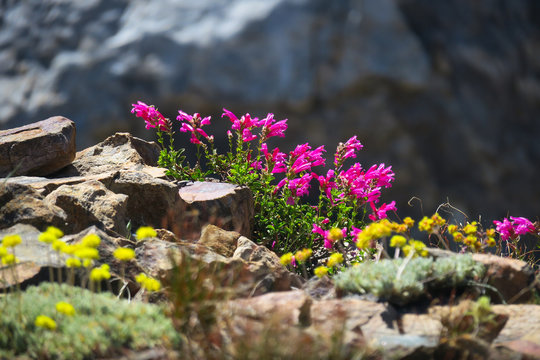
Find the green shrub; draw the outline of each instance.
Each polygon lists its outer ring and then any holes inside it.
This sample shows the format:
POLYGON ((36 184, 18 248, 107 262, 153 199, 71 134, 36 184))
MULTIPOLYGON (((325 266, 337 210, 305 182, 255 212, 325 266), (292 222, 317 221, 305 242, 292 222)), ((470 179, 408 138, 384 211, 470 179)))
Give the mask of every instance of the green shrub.
POLYGON ((161 346, 171 346, 180 341, 170 319, 166 317, 162 308, 157 305, 120 300, 109 293, 96 294, 81 288, 49 283, 44 283, 36 287, 30 287, 24 292, 10 294, 0 301, 0 358, 8 358, 25 353, 29 358, 66 359, 83 359, 96 356, 110 356, 125 348, 136 350, 161 346), (54 320, 57 327, 53 330, 35 325, 36 318, 40 315, 45 315, 54 320), (70 303, 75 308, 75 315, 69 316, 56 311, 56 304, 62 301, 70 303))
POLYGON ((403 305, 418 299, 429 290, 441 288, 466 286, 467 282, 483 275, 484 271, 483 265, 474 261, 471 255, 456 255, 434 260, 430 258, 396 259, 392 260, 382 260, 376 263, 366 262, 347 269, 335 277, 335 283, 337 287, 351 293, 365 294, 370 293, 380 298, 396 304, 403 305))

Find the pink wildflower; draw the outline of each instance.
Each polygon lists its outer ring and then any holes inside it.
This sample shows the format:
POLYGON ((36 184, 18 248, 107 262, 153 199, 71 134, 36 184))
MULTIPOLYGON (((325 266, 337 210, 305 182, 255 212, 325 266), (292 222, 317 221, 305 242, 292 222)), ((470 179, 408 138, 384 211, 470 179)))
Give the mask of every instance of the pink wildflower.
POLYGON ((183 122, 180 129, 181 132, 190 132, 191 134, 190 142, 196 144, 200 144, 199 135, 200 135, 209 140, 213 139, 213 137, 208 136, 206 132, 200 128, 205 125, 209 125, 211 117, 206 117, 202 119, 199 113, 197 113, 190 115, 180 110, 176 120, 183 122))
POLYGON ((356 152, 363 148, 363 145, 357 140, 357 136, 353 136, 345 143, 341 143, 339 144, 335 155, 335 159, 334 163, 337 167, 341 163, 348 158, 356 158, 356 152))
POLYGON ((305 171, 310 171, 312 167, 322 165, 324 166, 325 161, 321 154, 325 151, 323 146, 321 146, 316 149, 312 151, 308 143, 302 145, 298 145, 294 150, 290 152, 289 159, 289 163, 293 163, 290 167, 290 171, 296 174, 305 171))
POLYGON ((314 172, 313 176, 316 177, 319 182, 320 189, 326 194, 327 198, 331 200, 332 201, 331 189, 333 189, 337 188, 337 184, 333 181, 331 180, 335 177, 335 172, 332 170, 328 170, 327 175, 325 176, 317 176, 314 172))
POLYGON ((233 124, 232 124, 231 128, 241 133, 243 142, 253 141, 257 137, 251 133, 251 129, 257 126, 259 122, 257 118, 251 118, 250 114, 246 114, 239 119, 236 115, 224 108, 223 111, 222 117, 227 116, 233 124))
POLYGON ((275 123, 274 114, 269 113, 266 118, 263 119, 258 122, 256 126, 262 126, 262 133, 263 141, 271 137, 277 136, 281 137, 285 136, 284 132, 286 131, 287 127, 287 119, 276 122, 275 123))
POLYGON ((387 218, 387 214, 385 214, 389 211, 397 211, 397 209, 395 205, 395 201, 391 201, 388 205, 385 203, 380 206, 379 209, 376 208, 373 202, 370 202, 370 205, 373 211, 373 214, 370 214, 369 217, 372 221, 376 221, 378 220, 387 218))
POLYGON ((146 123, 146 129, 154 128, 158 127, 160 131, 170 131, 167 120, 153 105, 148 105, 138 100, 137 104, 132 104, 132 108, 131 112, 135 114, 136 116, 144 119, 146 123))
POLYGON ((277 147, 273 149, 272 153, 268 153, 268 147, 266 143, 262 143, 261 146, 261 150, 265 157, 266 162, 266 166, 265 170, 274 173, 283 173, 287 172, 287 168, 285 164, 285 160, 286 156, 285 154, 279 151, 277 147))
POLYGON ((502 222, 498 221, 493 221, 496 226, 497 231, 499 232, 502 241, 506 241, 509 239, 516 239, 520 235, 531 233, 535 233, 536 229, 533 223, 527 219, 523 217, 510 217, 511 221, 504 217, 502 222))

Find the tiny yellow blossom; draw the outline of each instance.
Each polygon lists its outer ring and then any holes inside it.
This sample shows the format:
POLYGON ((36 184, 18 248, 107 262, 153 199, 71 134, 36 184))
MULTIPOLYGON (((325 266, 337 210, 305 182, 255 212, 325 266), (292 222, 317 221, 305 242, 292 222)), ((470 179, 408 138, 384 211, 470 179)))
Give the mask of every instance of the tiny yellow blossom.
POLYGON ((84 236, 81 242, 82 247, 93 248, 97 248, 100 244, 101 240, 99 236, 94 233, 84 236))
POLYGON ((453 232, 452 235, 454 239, 455 242, 462 242, 464 237, 464 235, 462 233, 458 232, 453 232))
POLYGON ((66 266, 70 268, 77 268, 81 267, 81 261, 77 258, 70 258, 66 259, 66 266))
POLYGON ((320 267, 315 268, 314 273, 317 277, 321 278, 327 274, 329 270, 327 267, 323 266, 318 266, 320 267))
POLYGON ((144 283, 144 281, 148 278, 146 274, 145 273, 141 273, 135 277, 136 282, 140 283, 140 284, 144 283))
POLYGON ((135 252, 133 249, 124 247, 119 247, 113 252, 113 256, 117 259, 121 261, 128 261, 132 260, 135 256, 135 252))
POLYGON ((143 286, 147 291, 151 292, 155 292, 160 290, 161 288, 161 283, 157 280, 153 278, 148 278, 144 281, 143 286))
POLYGON ((19 262, 15 255, 10 253, 2 257, 2 264, 7 265, 12 265, 19 262))
POLYGON ((411 251, 413 249, 411 245, 404 245, 401 249, 403 253, 404 256, 407 257, 411 251))
POLYGON ((340 253, 332 253, 328 259, 327 263, 327 267, 331 268, 343 262, 343 255, 340 253))
POLYGON ((107 264, 103 264, 101 267, 92 269, 90 273, 90 280, 97 282, 110 279, 111 276, 109 271, 109 267, 107 264))
POLYGON ((68 316, 72 316, 75 315, 75 311, 74 307, 70 304, 66 302, 61 301, 56 304, 56 311, 63 314, 68 316))
POLYGON ((47 243, 51 244, 54 241, 58 239, 53 233, 50 233, 46 231, 47 232, 40 233, 39 237, 38 235, 38 240, 41 242, 47 243))
POLYGON ((280 260, 282 265, 286 266, 290 264, 291 264, 293 258, 293 254, 290 252, 281 256, 280 260))
POLYGON ((486 236, 490 237, 494 237, 495 235, 496 230, 493 228, 489 228, 491 229, 487 229, 486 232, 486 236))
POLYGON ((433 228, 434 220, 424 216, 418 225, 418 229, 421 231, 432 232, 433 230, 433 228))
POLYGON ((0 247, 0 258, 2 258, 7 255, 8 255, 8 251, 5 247, 1 246, 0 247))
POLYGON ((3 238, 2 245, 7 248, 14 247, 21 243, 22 241, 22 237, 21 239, 20 235, 15 234, 13 235, 7 235, 3 238))
POLYGON ((35 321, 35 326, 40 327, 50 330, 55 330, 57 326, 55 321, 51 318, 47 316, 43 315, 38 315, 35 321))
POLYGON ((90 247, 82 247, 75 250, 74 255, 79 258, 81 259, 85 259, 94 260, 99 259, 99 254, 97 249, 90 247))
POLYGON ((405 217, 403 221, 403 222, 408 228, 412 228, 412 227, 414 224, 414 220, 410 217, 405 217))
POLYGON ((431 218, 434 222, 435 225, 439 226, 443 226, 446 222, 446 220, 441 217, 438 213, 435 213, 431 218))
POLYGON ((331 241, 338 241, 342 239, 343 239, 343 234, 341 229, 335 227, 330 229, 328 235, 328 239, 331 241))
POLYGON ((52 249, 55 251, 60 252, 66 244, 61 240, 57 239, 55 239, 52 243, 52 249))
POLYGON ((477 231, 477 222, 471 222, 473 223, 468 223, 467 225, 463 227, 463 232, 468 235, 472 235, 476 233, 477 231))
POLYGON ((464 244, 470 247, 474 247, 475 242, 476 244, 477 238, 477 237, 473 235, 467 235, 463 241, 464 244))
POLYGON ((397 224, 397 226, 395 228, 395 232, 399 233, 403 233, 407 232, 409 228, 408 227, 406 224, 397 224))
POLYGON ((157 232, 151 227, 147 226, 141 226, 136 232, 136 236, 137 240, 142 240, 146 238, 152 238, 157 236, 157 232))
POLYGON ((57 238, 60 238, 64 236, 64 235, 63 231, 56 227, 52 226, 48 226, 45 232, 48 233, 57 238))
POLYGON ((312 254, 312 250, 310 249, 304 249, 296 252, 295 257, 295 259, 299 262, 303 262, 307 260, 312 254))
POLYGON ((75 251, 79 248, 77 245, 69 244, 65 244, 65 242, 60 251, 66 254, 71 255, 75 253, 75 251))
POLYGON ((84 266, 82 267, 88 268, 92 266, 93 262, 93 260, 91 259, 83 259, 82 265, 84 266))
POLYGON ((393 247, 397 247, 401 248, 402 246, 406 244, 407 240, 404 236, 398 235, 394 235, 390 240, 390 246, 393 247))
POLYGON ((458 226, 455 224, 451 224, 449 225, 448 225, 447 229, 448 233, 453 233, 457 231, 458 230, 458 226))
POLYGON ((496 242, 494 238, 492 237, 488 237, 486 241, 486 244, 490 247, 494 247, 496 246, 496 242))

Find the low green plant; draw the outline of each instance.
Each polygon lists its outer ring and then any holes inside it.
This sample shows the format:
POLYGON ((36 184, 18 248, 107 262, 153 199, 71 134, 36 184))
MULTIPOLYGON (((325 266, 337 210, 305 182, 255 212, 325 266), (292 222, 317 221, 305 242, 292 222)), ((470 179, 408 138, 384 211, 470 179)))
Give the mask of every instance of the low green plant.
POLYGON ((120 300, 110 293, 93 293, 85 289, 70 286, 66 284, 43 283, 36 287, 30 287, 20 294, 20 298, 10 293, 0 305, 0 358, 10 358, 22 354, 37 359, 85 359, 97 356, 109 356, 119 353, 125 348, 138 350, 155 347, 178 345, 179 337, 175 331, 171 320, 166 316, 163 308, 157 305, 120 300), (19 300, 22 311, 22 318, 12 311, 19 300))
POLYGON ((469 281, 477 279, 484 275, 485 269, 483 265, 473 260, 470 254, 442 257, 435 261, 431 258, 413 258, 385 259, 378 262, 365 262, 349 268, 335 276, 335 283, 337 287, 351 293, 364 294, 370 293, 380 298, 399 305, 404 305, 418 299, 431 289, 461 287, 466 285, 469 281))

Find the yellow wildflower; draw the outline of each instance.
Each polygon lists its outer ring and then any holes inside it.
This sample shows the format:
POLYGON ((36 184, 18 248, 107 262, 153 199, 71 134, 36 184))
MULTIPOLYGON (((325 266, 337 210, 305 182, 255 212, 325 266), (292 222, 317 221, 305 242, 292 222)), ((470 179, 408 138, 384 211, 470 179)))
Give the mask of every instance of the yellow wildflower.
POLYGON ((343 239, 343 234, 341 229, 335 227, 330 229, 328 235, 328 239, 331 241, 338 241, 342 239, 343 239))
POLYGON ((326 275, 327 275, 329 269, 327 267, 323 266, 318 266, 320 267, 315 268, 314 273, 317 277, 321 278, 326 275))
POLYGON ((404 256, 407 257, 413 248, 411 245, 404 245, 401 249, 403 253, 404 256))
POLYGON ((66 302, 61 301, 56 304, 56 311, 63 314, 68 316, 72 316, 75 315, 75 311, 74 307, 70 304, 66 302))
POLYGON ((486 232, 486 236, 490 237, 494 237, 495 235, 496 230, 493 228, 489 228, 491 229, 487 229, 486 232))
POLYGON ((455 242, 461 242, 463 240, 464 236, 462 233, 458 232, 456 232, 452 233, 452 235, 453 237, 455 242))
POLYGON ((64 235, 63 231, 56 227, 52 226, 48 226, 45 232, 48 233, 57 238, 60 238, 64 236, 64 235))
POLYGON ((477 231, 477 222, 473 221, 475 222, 469 223, 464 227, 463 228, 463 232, 468 235, 472 235, 476 233, 477 231))
POLYGON ((496 246, 496 242, 494 238, 488 236, 487 241, 486 239, 486 243, 489 247, 493 247, 496 246))
POLYGON ((97 249, 90 247, 81 247, 76 250, 75 249, 74 255, 81 259, 88 259, 92 260, 99 259, 99 254, 97 249))
POLYGON ((10 254, 10 253, 2 257, 2 264, 7 265, 12 265, 19 262, 18 261, 18 260, 14 254, 10 254))
POLYGON ((312 250, 310 249, 306 249, 305 247, 305 249, 297 251, 295 255, 295 259, 299 262, 303 262, 307 260, 312 254, 312 250))
POLYGON ((403 222, 408 228, 412 228, 412 227, 414 224, 414 220, 410 217, 405 217, 403 221, 403 222))
POLYGON ((394 235, 390 240, 390 246, 393 247, 397 247, 401 248, 402 246, 406 244, 407 240, 404 236, 398 235, 394 235))
POLYGON ((66 259, 66 266, 70 268, 77 268, 81 267, 81 261, 77 258, 70 258, 66 259))
POLYGON ((51 318, 47 316, 43 315, 38 315, 35 321, 35 326, 40 327, 50 330, 55 330, 57 326, 55 321, 51 318))
POLYGON ((22 237, 21 239, 20 235, 15 234, 13 235, 7 235, 3 238, 2 245, 7 248, 14 247, 21 243, 22 241, 22 237))
POLYGON ((84 236, 81 242, 82 247, 91 248, 97 248, 100 244, 101 240, 99 236, 94 233, 84 236))
POLYGON ((107 264, 103 264, 101 267, 92 269, 90 273, 90 280, 97 282, 110 279, 111 276, 109 271, 109 267, 107 264))
POLYGON ((433 228, 434 220, 424 216, 422 220, 420 221, 418 225, 418 229, 421 231, 432 232, 433 230, 433 228))
POLYGON ((332 253, 328 259, 327 264, 328 267, 331 268, 343 262, 343 255, 340 253, 332 253))
POLYGON ((8 254, 8 252, 6 248, 2 246, 0 246, 0 258, 2 258, 8 254))
POLYGON ((132 260, 135 256, 135 252, 133 249, 124 247, 119 247, 113 252, 113 256, 117 259, 121 261, 128 261, 132 260))
POLYGON ((455 224, 451 224, 449 225, 448 225, 447 229, 448 233, 453 233, 457 231, 458 230, 458 226, 455 224))
POLYGON ((464 244, 470 247, 474 247, 475 242, 476 244, 477 238, 477 237, 473 235, 467 235, 463 241, 464 244))
POLYGON ((443 226, 446 222, 446 220, 441 217, 438 213, 435 213, 431 218, 434 222, 435 225, 439 226, 443 226))
POLYGON ((137 282, 141 284, 148 278, 146 274, 145 273, 141 273, 135 277, 136 282, 137 282))
POLYGON ((50 233, 46 231, 47 232, 40 233, 39 237, 38 235, 38 240, 41 242, 47 243, 51 244, 54 241, 58 239, 53 233, 50 233))
POLYGON ((55 251, 60 252, 66 244, 61 240, 57 239, 55 239, 52 243, 52 249, 55 251))
POLYGON ((142 240, 146 238, 150 238, 155 237, 157 236, 157 232, 151 227, 147 226, 141 226, 136 232, 136 236, 137 240, 142 240))
POLYGON ((291 264, 293 256, 294 255, 290 252, 281 256, 280 261, 282 265, 286 266, 290 264, 291 264))
POLYGON ((155 292, 160 290, 161 288, 161 283, 157 280, 153 278, 148 278, 144 281, 143 286, 147 291, 151 292, 155 292))

